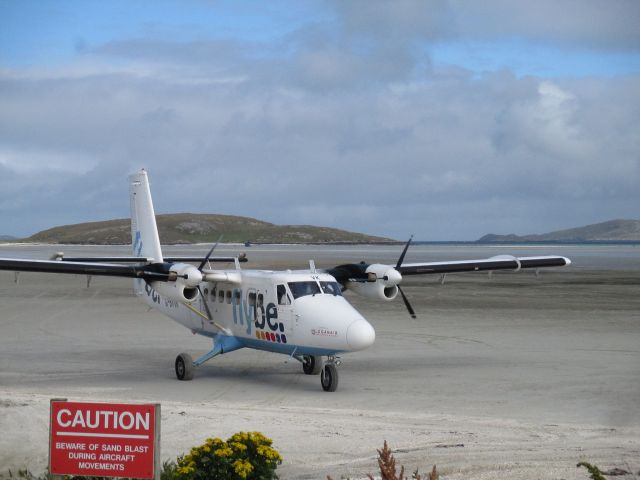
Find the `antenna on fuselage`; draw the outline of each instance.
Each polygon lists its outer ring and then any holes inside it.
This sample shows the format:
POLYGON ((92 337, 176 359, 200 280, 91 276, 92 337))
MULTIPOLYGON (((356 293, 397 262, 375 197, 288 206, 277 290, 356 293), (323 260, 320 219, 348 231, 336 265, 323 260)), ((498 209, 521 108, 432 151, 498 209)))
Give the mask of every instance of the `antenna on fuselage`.
POLYGON ((312 274, 316 274, 317 273, 315 264, 314 260, 310 259, 309 262, 310 271, 312 274))

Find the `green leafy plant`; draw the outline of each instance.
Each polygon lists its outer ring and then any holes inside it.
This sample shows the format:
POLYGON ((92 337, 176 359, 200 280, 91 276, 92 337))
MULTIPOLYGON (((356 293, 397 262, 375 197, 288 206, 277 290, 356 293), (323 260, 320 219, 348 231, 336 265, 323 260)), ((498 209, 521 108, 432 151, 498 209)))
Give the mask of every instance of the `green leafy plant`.
POLYGON ((272 480, 278 478, 275 472, 276 468, 282 461, 280 454, 272 446, 272 440, 257 432, 238 432, 225 441, 218 438, 209 438, 201 446, 192 448, 190 453, 179 457, 177 462, 176 475, 176 480, 214 480, 218 479, 231 480, 272 480))
POLYGON ((175 462, 171 460, 167 460, 163 462, 160 480, 174 480, 177 475, 177 466, 175 462))
POLYGON ((589 472, 592 480, 607 480, 605 476, 602 473, 597 466, 589 464, 590 463, 585 462, 581 462, 577 464, 577 467, 585 467, 589 472))

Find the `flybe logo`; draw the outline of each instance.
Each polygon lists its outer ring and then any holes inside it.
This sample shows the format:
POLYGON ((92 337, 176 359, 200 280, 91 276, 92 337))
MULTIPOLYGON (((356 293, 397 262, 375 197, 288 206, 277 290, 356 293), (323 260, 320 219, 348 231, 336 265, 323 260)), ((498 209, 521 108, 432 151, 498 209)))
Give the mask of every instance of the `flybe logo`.
POLYGON ((232 312, 234 324, 246 325, 246 334, 250 336, 253 324, 256 329, 256 338, 277 343, 286 343, 286 338, 284 334, 284 324, 279 321, 277 308, 274 303, 269 303, 265 308, 262 304, 256 308, 256 305, 249 305, 243 294, 243 289, 234 289, 233 294, 234 299, 232 312))
POLYGON ((140 256, 143 245, 143 243, 141 239, 141 235, 140 231, 136 231, 133 246, 133 251, 134 255, 139 256, 140 256))

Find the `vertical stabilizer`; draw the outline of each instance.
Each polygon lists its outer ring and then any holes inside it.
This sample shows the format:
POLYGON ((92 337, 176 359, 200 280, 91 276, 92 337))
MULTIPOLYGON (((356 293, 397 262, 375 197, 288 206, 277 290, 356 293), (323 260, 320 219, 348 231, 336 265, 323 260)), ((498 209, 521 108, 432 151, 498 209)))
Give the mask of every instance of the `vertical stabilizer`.
POLYGON ((153 258, 153 263, 162 263, 163 260, 159 238, 153 205, 146 171, 143 169, 129 176, 131 211, 131 227, 133 255, 153 258))

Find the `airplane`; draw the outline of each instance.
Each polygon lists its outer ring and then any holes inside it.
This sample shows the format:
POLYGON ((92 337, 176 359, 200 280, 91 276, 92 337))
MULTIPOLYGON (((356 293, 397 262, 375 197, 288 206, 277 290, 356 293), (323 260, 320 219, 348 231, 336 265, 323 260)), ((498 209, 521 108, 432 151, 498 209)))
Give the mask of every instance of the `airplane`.
POLYGON ((129 176, 133 257, 65 257, 62 252, 47 260, 0 258, 0 270, 77 274, 133 278, 135 294, 153 308, 160 311, 197 334, 212 338, 212 349, 194 361, 188 353, 180 353, 175 360, 175 372, 178 380, 192 380, 197 367, 219 355, 246 348, 284 354, 299 361, 306 375, 319 375, 323 391, 334 392, 338 385, 338 354, 363 350, 372 345, 376 336, 374 328, 343 296, 343 291, 348 290, 372 300, 391 301, 400 295, 410 315, 417 317, 400 284, 405 276, 481 271, 536 269, 571 265, 571 260, 561 256, 516 257, 508 255, 498 255, 487 259, 420 263, 403 263, 412 239, 405 244, 396 265, 382 264, 352 263, 319 270, 311 259, 308 269, 276 271, 242 269, 240 265, 248 260, 245 255, 234 257, 216 257, 212 255, 220 240, 202 257, 166 257, 162 254, 147 172, 143 169, 129 176), (211 268, 211 262, 232 262, 235 268, 227 269, 211 268))

